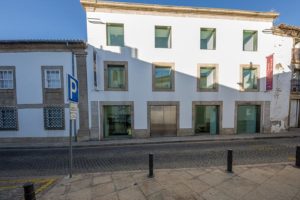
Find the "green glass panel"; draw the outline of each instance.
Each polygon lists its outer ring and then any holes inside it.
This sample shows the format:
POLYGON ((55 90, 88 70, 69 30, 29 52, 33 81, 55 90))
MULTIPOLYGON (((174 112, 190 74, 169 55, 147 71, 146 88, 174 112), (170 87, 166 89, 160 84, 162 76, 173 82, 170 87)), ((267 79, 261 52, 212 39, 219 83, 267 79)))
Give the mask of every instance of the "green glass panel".
POLYGON ((172 87, 172 71, 171 67, 165 67, 155 66, 155 88, 158 89, 171 89, 172 87))
POLYGON ((257 35, 257 31, 243 31, 243 50, 246 51, 257 51, 257 39, 258 39, 257 35))
POLYGON ((124 89, 125 87, 125 67, 122 65, 108 65, 108 88, 115 89, 124 89))
POLYGON ((240 133, 256 133, 260 132, 260 106, 254 105, 240 105, 242 106, 238 106, 237 121, 237 132, 240 133))
POLYGON ((257 69, 243 69, 243 88, 246 89, 257 89, 257 78, 256 73, 257 75, 257 69))
POLYGON ((124 28, 123 24, 108 24, 107 27, 107 45, 112 46, 124 46, 124 28))
POLYGON ((213 135, 218 133, 219 129, 218 125, 219 123, 218 118, 219 120, 219 107, 217 106, 211 106, 197 105, 195 109, 195 133, 209 133, 213 135))
POLYGON ((103 107, 104 115, 104 121, 103 125, 104 133, 104 137, 114 136, 131 135, 131 106, 105 106, 103 107))
POLYGON ((215 87, 215 68, 207 68, 201 67, 200 70, 200 89, 214 89, 215 87))
POLYGON ((200 35, 201 39, 200 44, 201 49, 205 49, 214 50, 216 46, 216 29, 201 28, 201 32, 200 35))
POLYGON ((158 48, 171 48, 171 27, 166 27, 156 26, 155 29, 155 47, 158 48))

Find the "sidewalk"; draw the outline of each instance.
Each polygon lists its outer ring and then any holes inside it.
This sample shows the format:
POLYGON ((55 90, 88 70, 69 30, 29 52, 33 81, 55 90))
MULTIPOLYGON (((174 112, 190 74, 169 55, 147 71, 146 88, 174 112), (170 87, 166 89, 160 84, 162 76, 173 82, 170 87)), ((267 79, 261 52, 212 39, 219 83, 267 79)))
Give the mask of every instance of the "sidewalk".
MULTIPOLYGON (((150 144, 167 143, 190 142, 195 142, 218 141, 222 141, 245 140, 261 139, 284 138, 293 138, 300 137, 300 132, 296 131, 292 131, 284 133, 276 133, 254 134, 228 135, 201 135, 178 137, 159 137, 138 139, 134 138, 130 139, 106 140, 100 141, 74 142, 73 141, 73 146, 78 147, 107 146, 129 145, 138 144, 150 144)), ((25 140, 23 141, 18 140, 18 142, 10 142, 4 141, 0 139, 0 149, 19 148, 58 148, 65 147, 69 146, 68 138, 64 138, 64 141, 54 141, 50 142, 44 141, 40 141, 43 139, 38 139, 34 142, 25 140)))
POLYGON ((147 178, 147 171, 135 171, 87 174, 76 175, 71 179, 66 177, 61 179, 57 184, 41 196, 41 200, 118 200, 173 200, 177 199, 188 200, 196 199, 203 200, 270 200, 300 200, 300 169, 296 168, 290 163, 281 163, 277 164, 254 165, 240 166, 233 166, 234 173, 228 173, 221 167, 186 169, 163 169, 154 171, 155 178, 147 178))

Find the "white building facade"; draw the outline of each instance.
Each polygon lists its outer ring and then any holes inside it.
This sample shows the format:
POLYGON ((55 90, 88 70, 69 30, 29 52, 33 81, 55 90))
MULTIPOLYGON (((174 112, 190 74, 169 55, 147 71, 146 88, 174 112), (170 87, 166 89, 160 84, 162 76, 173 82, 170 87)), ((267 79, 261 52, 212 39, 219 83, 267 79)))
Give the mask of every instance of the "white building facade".
POLYGON ((279 14, 217 9, 208 9, 105 2, 95 2, 81 1, 87 12, 88 48, 87 64, 89 104, 91 139, 133 137, 176 136, 202 134, 231 134, 280 132, 288 130, 289 112, 289 102, 291 71, 290 67, 293 42, 292 38, 272 34, 273 22, 279 14), (273 81, 271 89, 266 90, 267 62, 266 57, 273 55, 273 81))

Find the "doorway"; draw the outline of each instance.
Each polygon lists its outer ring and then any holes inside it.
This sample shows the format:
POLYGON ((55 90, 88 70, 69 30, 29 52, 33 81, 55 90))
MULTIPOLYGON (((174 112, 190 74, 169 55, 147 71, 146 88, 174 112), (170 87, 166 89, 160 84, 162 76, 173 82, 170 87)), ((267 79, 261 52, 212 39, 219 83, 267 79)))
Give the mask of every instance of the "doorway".
POLYGON ((171 136, 176 136, 177 134, 177 106, 175 105, 150 105, 150 132, 152 137, 171 136))
POLYGON ((260 131, 261 111, 261 106, 259 105, 238 105, 237 110, 237 132, 238 134, 245 133, 259 133, 260 131))
POLYGON ((195 125, 194 123, 195 130, 195 134, 199 134, 206 133, 213 135, 215 135, 219 133, 219 106, 215 105, 196 105, 195 108, 195 125))

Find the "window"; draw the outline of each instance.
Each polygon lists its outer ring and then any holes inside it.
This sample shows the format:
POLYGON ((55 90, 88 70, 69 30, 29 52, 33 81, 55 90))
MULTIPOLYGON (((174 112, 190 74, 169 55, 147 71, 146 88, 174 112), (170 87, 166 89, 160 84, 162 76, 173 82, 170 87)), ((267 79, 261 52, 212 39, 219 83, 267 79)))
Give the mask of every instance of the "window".
POLYGON ((124 46, 124 25, 122 24, 107 24, 107 45, 110 46, 124 46))
POLYGON ((254 91, 258 90, 258 69, 256 68, 243 68, 242 71, 242 84, 243 90, 248 91, 254 91))
POLYGON ((198 79, 198 91, 215 91, 218 89, 217 78, 217 66, 215 65, 200 65, 199 68, 200 68, 198 74, 199 72, 198 79))
POLYGON ((246 51, 257 51, 257 47, 258 35, 257 31, 244 30, 243 33, 243 50, 246 51))
POLYGON ((201 28, 200 35, 201 39, 200 44, 200 48, 202 49, 211 50, 215 50, 216 48, 216 29, 212 28, 201 28))
POLYGON ((153 90, 156 91, 174 91, 174 78, 173 65, 169 64, 171 65, 154 65, 153 68, 153 90))
POLYGON ((46 130, 63 130, 65 126, 64 113, 64 107, 58 106, 53 106, 49 107, 45 107, 44 110, 44 126, 46 130))
POLYGON ((0 107, 0 130, 17 130, 17 109, 14 107, 0 107))
POLYGON ((13 70, 0 70, 0 89, 14 89, 14 79, 13 70))
POLYGON ((103 106, 104 116, 104 122, 103 126, 104 132, 104 137, 117 136, 130 136, 132 133, 132 121, 131 110, 131 106, 127 105, 111 105, 107 106, 103 106))
POLYGON ((105 62, 105 68, 106 74, 105 79, 106 77, 105 84, 105 89, 108 90, 123 91, 127 91, 128 89, 127 76, 127 62, 105 62))
POLYGON ((237 133, 258 133, 260 132, 261 108, 261 106, 259 105, 238 105, 237 108, 237 133))
POLYGON ((60 70, 58 69, 46 69, 45 72, 45 88, 54 89, 62 88, 61 87, 61 77, 60 70))
POLYGON ((195 132, 196 134, 203 133, 209 133, 213 135, 218 133, 219 131, 219 106, 215 105, 196 105, 195 108, 195 132))
POLYGON ((155 26, 155 48, 171 48, 171 27, 169 26, 155 26))

